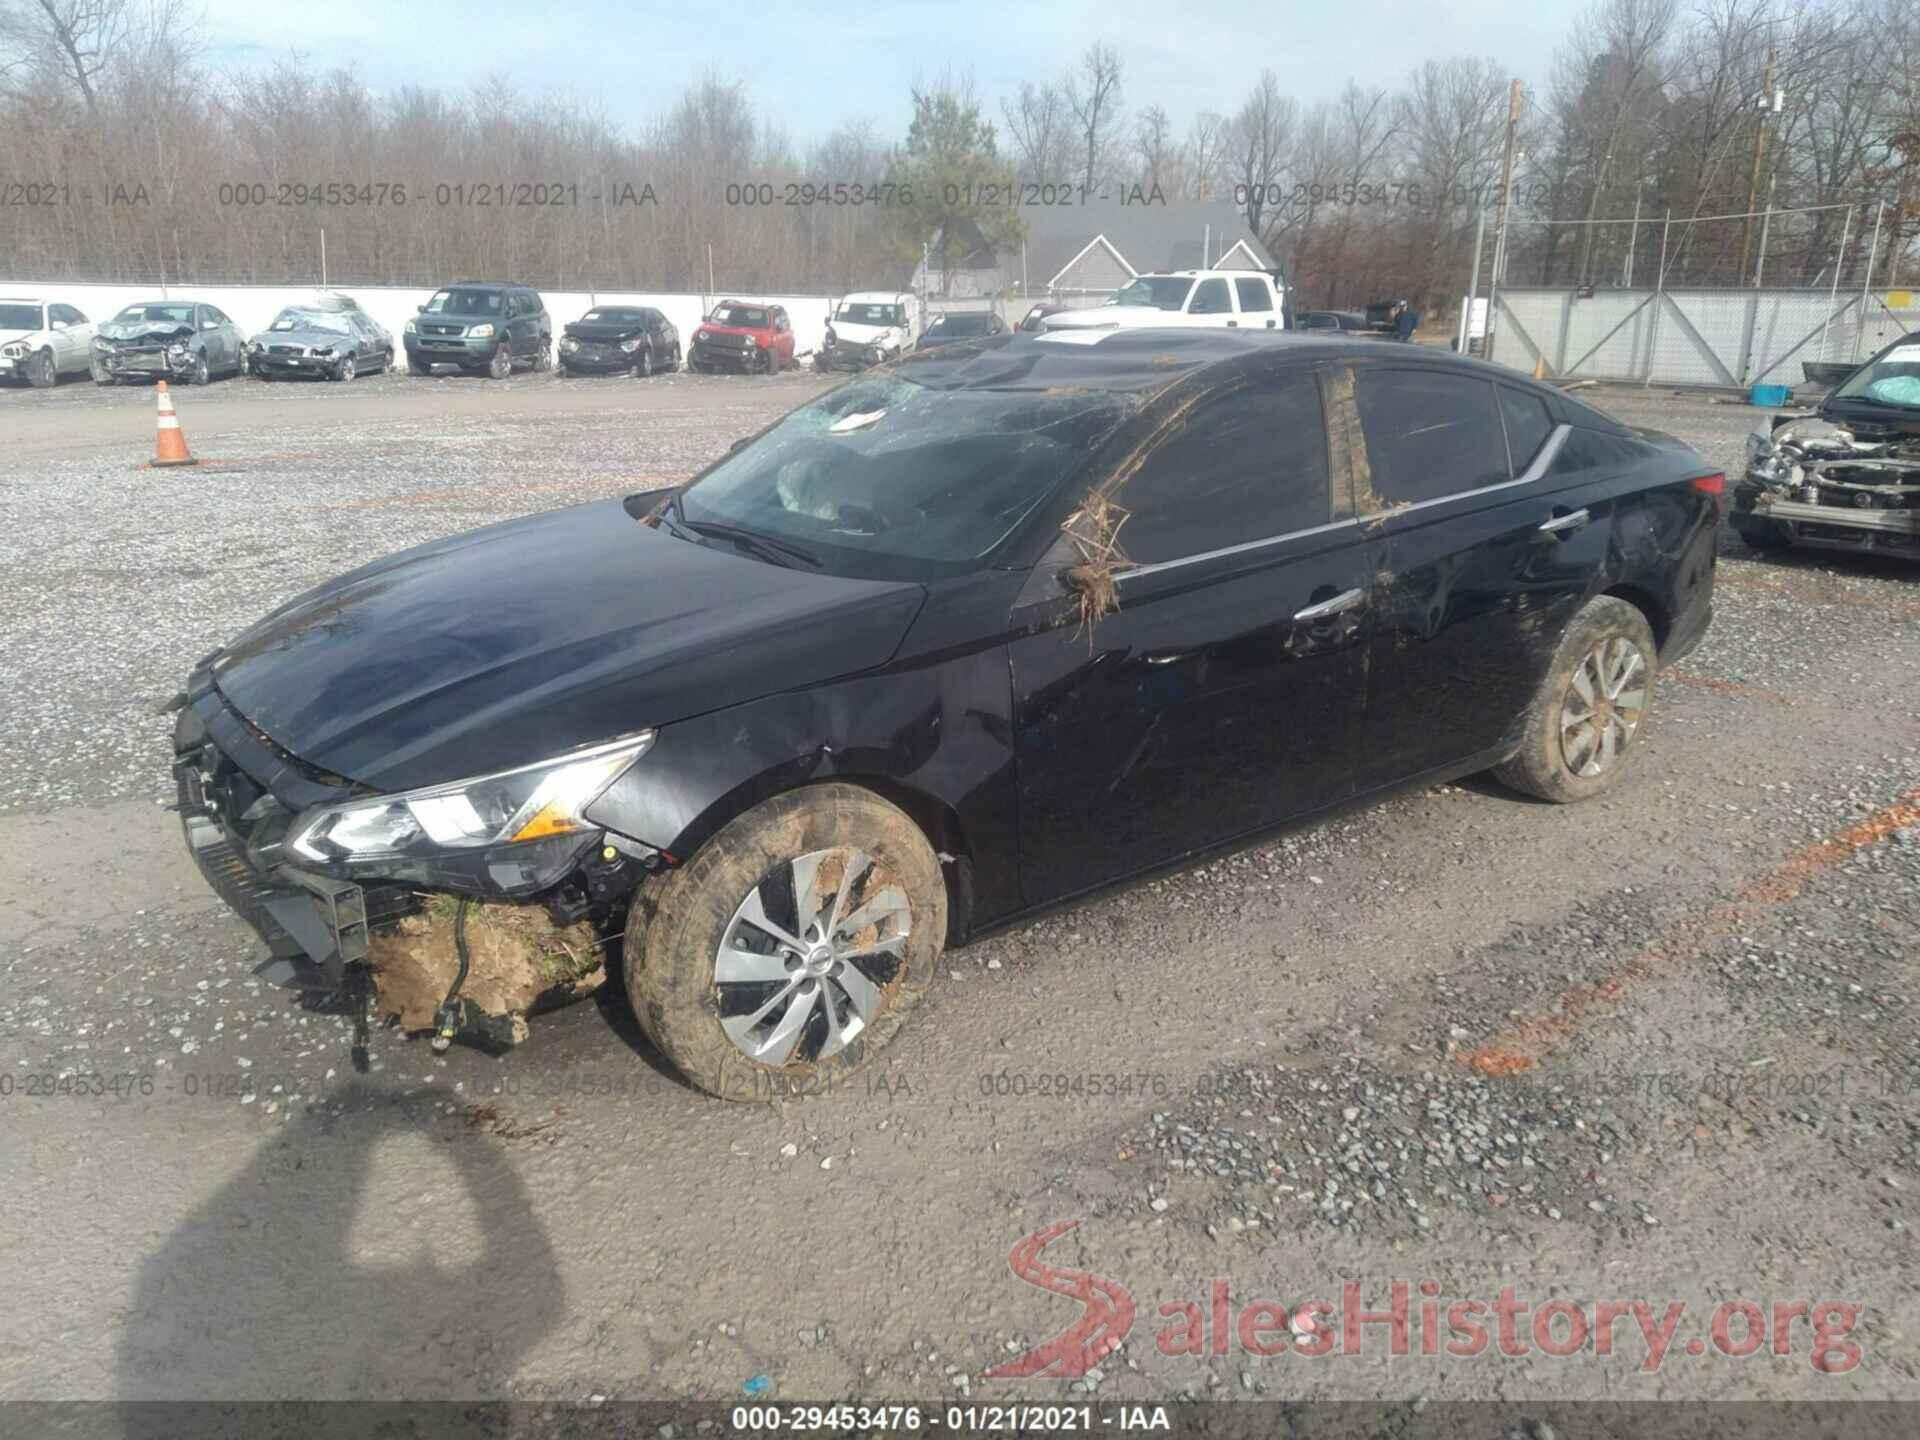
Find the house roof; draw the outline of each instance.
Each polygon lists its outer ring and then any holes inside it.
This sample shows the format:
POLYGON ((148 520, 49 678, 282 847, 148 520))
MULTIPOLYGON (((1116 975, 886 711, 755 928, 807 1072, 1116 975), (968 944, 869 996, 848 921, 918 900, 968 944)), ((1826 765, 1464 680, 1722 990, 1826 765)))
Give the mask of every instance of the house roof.
MULTIPOLYGON (((1208 258, 1216 261, 1237 243, 1244 243, 1259 268, 1272 268, 1272 259, 1249 230, 1241 213, 1229 202, 1120 203, 1116 201, 1093 201, 1081 206, 1021 206, 1021 217, 1027 224, 1025 268, 1029 291, 1042 289, 1100 236, 1137 273, 1204 267, 1208 258), (1210 241, 1211 256, 1203 256, 1203 245, 1210 241)), ((1012 246, 1002 258, 1002 269, 1017 276, 1021 257, 1012 246)))

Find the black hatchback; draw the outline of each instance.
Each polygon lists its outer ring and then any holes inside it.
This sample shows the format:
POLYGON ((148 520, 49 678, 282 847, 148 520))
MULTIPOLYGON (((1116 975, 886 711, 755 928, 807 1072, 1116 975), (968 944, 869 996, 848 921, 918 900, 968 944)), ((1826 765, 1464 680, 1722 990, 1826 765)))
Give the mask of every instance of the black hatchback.
POLYGON ((194 669, 174 740, 189 837, 211 880, 286 956, 339 969, 409 924, 413 953, 441 946, 451 986, 433 1021, 444 1037, 458 1028, 474 906, 510 911, 624 951, 624 980, 641 1028, 695 1085, 737 1099, 831 1084, 892 1040, 931 982, 944 947, 1031 910, 1395 789, 1491 768, 1516 788, 1559 802, 1599 795, 1626 777, 1647 727, 1658 669, 1696 644, 1709 624, 1721 479, 1688 447, 1478 361, 1284 334, 1144 330, 1013 337, 908 356, 807 402, 676 489, 542 514, 393 554, 291 601, 194 669))

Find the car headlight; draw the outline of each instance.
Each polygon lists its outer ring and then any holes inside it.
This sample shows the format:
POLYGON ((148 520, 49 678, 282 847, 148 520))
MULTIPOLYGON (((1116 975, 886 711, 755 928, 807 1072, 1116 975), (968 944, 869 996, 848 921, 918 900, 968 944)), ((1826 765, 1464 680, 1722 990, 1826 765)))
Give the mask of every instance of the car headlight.
POLYGON ((189 353, 190 347, 186 341, 175 341, 167 346, 167 354, 174 358, 185 358, 189 353))
POLYGON ((650 730, 603 745, 505 772, 316 809, 301 817, 286 842, 293 853, 325 865, 422 857, 445 851, 464 851, 595 831, 599 828, 584 819, 584 810, 652 746, 656 732, 650 730))
POLYGON ((572 352, 578 348, 578 341, 574 337, 568 336, 562 338, 559 349, 563 352, 572 352))
POLYGON ((619 348, 624 352, 631 353, 637 350, 643 342, 641 337, 635 337, 620 343, 619 348))
POLYGON ((22 358, 28 354, 28 348, 24 343, 14 342, 0 347, 0 355, 9 358, 22 358))
POLYGON ((405 322, 403 334, 418 334, 418 329, 416 320, 410 318, 405 322))
POLYGON ((696 331, 694 338, 698 342, 708 341, 711 338, 710 333, 703 328, 696 331))
POLYGON ((492 323, 488 322, 469 326, 466 333, 469 338, 488 338, 494 336, 495 328, 492 323))
POLYGON ((757 336, 749 334, 748 339, 751 348, 759 348, 761 342, 757 336))
POLYGON ((1755 430, 1747 438, 1748 472, 1755 477, 1764 480, 1784 479, 1787 471, 1787 461, 1769 435, 1755 430))
POLYGON ((96 336, 91 343, 92 350, 98 353, 104 353, 108 351, 112 348, 109 341, 101 337, 96 336))
POLYGON ((247 351, 251 354, 260 354, 264 349, 262 342, 256 338, 248 342, 246 346, 247 351))

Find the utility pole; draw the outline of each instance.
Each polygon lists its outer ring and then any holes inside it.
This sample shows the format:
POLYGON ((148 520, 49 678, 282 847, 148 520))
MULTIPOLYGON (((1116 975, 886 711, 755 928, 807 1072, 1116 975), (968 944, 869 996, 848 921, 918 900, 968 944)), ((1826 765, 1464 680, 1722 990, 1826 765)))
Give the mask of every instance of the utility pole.
POLYGON ((1523 87, 1520 78, 1514 78, 1511 82, 1499 201, 1492 267, 1489 279, 1487 323, 1482 355, 1492 356, 1496 323, 1498 289, 1506 256, 1508 214, 1511 196, 1518 126, 1523 100, 1523 87))
POLYGON ((1777 107, 1773 83, 1775 52, 1770 41, 1759 99, 1755 107, 1755 130, 1752 153, 1748 210, 1743 222, 1742 244, 1737 275, 1743 277, 1747 274, 1752 240, 1753 214, 1758 206, 1760 177, 1765 156, 1768 130, 1767 120, 1777 107))

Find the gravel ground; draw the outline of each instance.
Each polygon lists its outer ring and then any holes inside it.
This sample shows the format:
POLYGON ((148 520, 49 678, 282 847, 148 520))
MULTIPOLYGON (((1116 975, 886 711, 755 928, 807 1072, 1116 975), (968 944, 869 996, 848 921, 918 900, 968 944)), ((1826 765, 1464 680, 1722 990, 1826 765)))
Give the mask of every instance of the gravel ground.
MULTIPOLYGON (((151 712, 193 661, 277 601, 375 553, 549 506, 652 486, 691 471, 819 386, 800 376, 624 382, 360 380, 352 386, 223 384, 179 397, 200 470, 147 472, 151 395, 80 387, 0 396, 18 440, 0 469, 1 637, 20 677, 0 742, 0 1121, 15 1168, 0 1279, 21 1314, 66 1316, 60 1328, 0 1341, 0 1396, 236 1395, 420 1394, 555 1399, 736 1396, 748 1376, 770 1376, 774 1397, 1351 1397, 1920 1398, 1914 941, 1920 921, 1920 606, 1911 569, 1832 556, 1757 557, 1723 535, 1717 622, 1703 647, 1667 676, 1631 783, 1586 807, 1530 805, 1479 779, 1403 796, 1027 923, 951 955, 915 1025, 877 1070, 844 1093, 762 1109, 711 1103, 665 1073, 614 996, 536 1020, 534 1040, 503 1061, 375 1035, 371 1074, 352 1074, 344 1019, 302 1010, 251 976, 258 948, 192 871, 164 798, 167 724, 151 712), (1342 1283, 1428 1278, 1449 1298, 1629 1296, 1693 1307, 1673 1356, 1649 1371, 1629 1345, 1610 1358, 1179 1355, 1156 1345, 1164 1303, 1204 1296, 1216 1276, 1243 1298, 1338 1297, 1342 1283), (1116 1279, 1140 1307, 1126 1345, 1084 1378, 989 1379, 984 1372, 1076 1319, 1077 1306, 1007 1273, 1019 1237, 1076 1219, 1045 1258, 1116 1279), (1720 1300, 1786 1297, 1858 1304, 1862 1364, 1840 1376, 1815 1373, 1805 1350, 1738 1361, 1679 1349, 1720 1300), (56 1096, 26 1097, 26 1076, 68 1077, 56 1096), (126 1089, 70 1091, 94 1075, 135 1077, 126 1089)), ((1623 418, 1678 433, 1734 471, 1754 412, 1653 393, 1588 394, 1623 418)))

